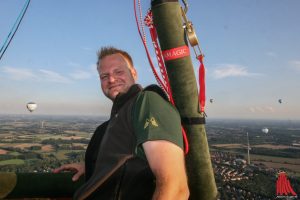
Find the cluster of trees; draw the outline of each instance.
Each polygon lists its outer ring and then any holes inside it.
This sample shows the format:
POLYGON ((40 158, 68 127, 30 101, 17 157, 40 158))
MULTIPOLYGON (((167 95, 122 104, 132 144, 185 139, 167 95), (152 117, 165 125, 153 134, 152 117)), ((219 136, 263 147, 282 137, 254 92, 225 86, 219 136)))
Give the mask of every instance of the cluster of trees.
POLYGON ((0 171, 5 172, 51 172, 51 170, 62 165, 63 164, 77 162, 82 162, 84 159, 84 151, 81 151, 77 152, 72 152, 66 153, 67 159, 59 160, 54 153, 46 154, 31 153, 19 155, 14 157, 10 157, 10 155, 1 155, 0 158, 5 160, 14 159, 21 159, 25 161, 24 164, 18 165, 5 165, 1 166, 0 171))
POLYGON ((44 145, 48 144, 52 145, 67 144, 77 143, 86 144, 86 146, 89 142, 89 140, 87 139, 70 139, 66 140, 59 138, 60 139, 49 138, 51 139, 46 139, 41 142, 41 144, 45 144, 44 145))
POLYGON ((28 152, 24 153, 20 155, 9 155, 11 154, 0 155, 0 161, 14 159, 28 160, 29 159, 42 159, 42 155, 38 153, 32 152, 28 152))
POLYGON ((292 148, 286 149, 277 149, 259 148, 252 148, 251 151, 252 154, 263 155, 279 157, 290 158, 300 158, 300 149, 290 149, 292 148))

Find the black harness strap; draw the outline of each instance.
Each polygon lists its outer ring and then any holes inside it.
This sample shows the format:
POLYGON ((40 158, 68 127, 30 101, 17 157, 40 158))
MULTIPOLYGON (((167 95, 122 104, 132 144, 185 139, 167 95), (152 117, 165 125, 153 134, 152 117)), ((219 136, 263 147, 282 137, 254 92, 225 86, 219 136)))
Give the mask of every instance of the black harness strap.
POLYGON ((194 125, 205 124, 206 122, 205 117, 182 117, 181 120, 182 123, 186 125, 194 125))

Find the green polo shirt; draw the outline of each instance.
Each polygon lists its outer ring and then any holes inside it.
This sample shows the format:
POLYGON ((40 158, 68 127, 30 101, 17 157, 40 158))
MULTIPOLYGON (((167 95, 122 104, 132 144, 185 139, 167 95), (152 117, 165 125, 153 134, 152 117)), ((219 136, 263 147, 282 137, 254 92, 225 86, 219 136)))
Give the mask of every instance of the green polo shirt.
POLYGON ((137 156, 141 157, 145 160, 145 155, 142 146, 143 143, 147 141, 161 140, 165 140, 173 143, 183 149, 183 141, 181 129, 181 121, 180 116, 176 108, 167 101, 163 99, 160 95, 155 92, 151 91, 142 91, 137 98, 136 103, 133 109, 133 121, 134 131, 137 138, 137 143, 136 152, 137 156))

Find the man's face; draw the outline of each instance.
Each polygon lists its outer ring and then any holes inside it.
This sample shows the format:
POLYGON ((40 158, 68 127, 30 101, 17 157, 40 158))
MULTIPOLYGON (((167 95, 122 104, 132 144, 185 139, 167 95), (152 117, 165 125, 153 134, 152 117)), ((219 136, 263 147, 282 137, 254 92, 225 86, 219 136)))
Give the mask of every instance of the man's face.
POLYGON ((120 54, 112 54, 101 59, 101 60, 98 67, 98 72, 100 77, 101 87, 103 92, 107 97, 113 101, 114 101, 115 97, 120 93, 126 93, 129 89, 135 82, 136 78, 136 71, 133 67, 132 65, 130 68, 129 64, 124 57, 120 54))

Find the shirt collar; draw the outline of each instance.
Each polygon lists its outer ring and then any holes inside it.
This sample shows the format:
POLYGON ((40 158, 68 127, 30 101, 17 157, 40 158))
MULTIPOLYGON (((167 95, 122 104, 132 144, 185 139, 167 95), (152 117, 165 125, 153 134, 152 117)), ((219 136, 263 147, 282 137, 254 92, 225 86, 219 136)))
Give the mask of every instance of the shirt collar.
POLYGON ((113 103, 111 114, 111 117, 116 114, 123 105, 130 99, 136 96, 142 89, 141 85, 137 84, 135 84, 131 86, 127 92, 122 94, 122 93, 117 95, 113 103))

